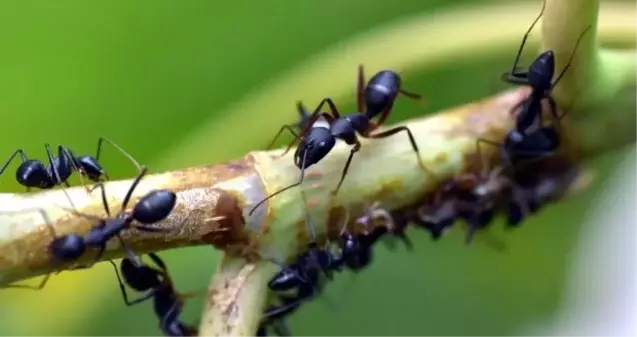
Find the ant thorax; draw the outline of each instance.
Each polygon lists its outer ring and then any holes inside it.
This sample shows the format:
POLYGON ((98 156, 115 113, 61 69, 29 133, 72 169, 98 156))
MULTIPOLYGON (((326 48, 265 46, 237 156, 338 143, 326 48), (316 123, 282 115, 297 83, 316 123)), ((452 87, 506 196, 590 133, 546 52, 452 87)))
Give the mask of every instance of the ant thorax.
POLYGON ((321 116, 312 124, 311 128, 315 128, 320 127, 329 129, 330 127, 330 125, 326 119, 322 116, 321 116))

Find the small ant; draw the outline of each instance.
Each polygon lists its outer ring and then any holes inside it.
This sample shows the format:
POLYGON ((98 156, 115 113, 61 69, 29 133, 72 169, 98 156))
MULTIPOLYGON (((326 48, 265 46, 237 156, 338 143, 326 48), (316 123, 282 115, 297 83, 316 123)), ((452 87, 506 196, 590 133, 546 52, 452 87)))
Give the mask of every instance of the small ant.
MULTIPOLYGON (((97 222, 85 236, 75 233, 57 236, 53 227, 50 222, 46 222, 54 239, 48 247, 54 263, 75 261, 90 247, 95 247, 99 249, 93 264, 77 267, 73 269, 83 269, 88 268, 99 261, 103 255, 108 241, 116 236, 131 256, 135 255, 119 234, 124 230, 132 227, 141 231, 154 232, 161 232, 165 229, 146 226, 164 220, 172 211, 176 202, 176 194, 169 190, 155 190, 140 198, 133 208, 132 212, 125 212, 133 192, 148 170, 144 167, 133 182, 124 199, 119 213, 112 217, 110 211, 103 184, 97 183, 101 190, 102 201, 107 217, 103 218, 78 212, 74 209, 68 211, 76 215, 97 222)), ((38 287, 20 286, 20 287, 38 290, 43 288, 49 279, 50 273, 42 281, 38 287)), ((65 193, 70 202, 70 197, 65 193)))
MULTIPOLYGON (((316 239, 316 235, 313 224, 308 211, 306 221, 310 229, 312 236, 312 240, 308 245, 306 250, 297 257, 295 262, 285 267, 269 281, 268 288, 278 294, 281 305, 268 307, 263 316, 262 322, 269 324, 282 319, 290 314, 294 311, 304 302, 310 299, 321 291, 320 282, 320 277, 322 273, 327 279, 332 279, 333 271, 341 271, 342 261, 326 248, 319 248, 316 239), (293 296, 283 294, 296 289, 296 294, 293 296)), ((304 200, 305 195, 302 193, 304 200)))
POLYGON ((501 156, 504 164, 513 165, 521 159, 538 159, 553 154, 560 144, 559 123, 566 114, 558 115, 557 106, 550 94, 570 67, 581 40, 591 27, 590 25, 582 32, 577 41, 566 65, 553 82, 555 70, 555 61, 554 52, 550 50, 541 53, 530 66, 527 72, 519 72, 518 63, 526 41, 532 29, 543 14, 546 3, 544 0, 541 12, 529 28, 523 38, 511 70, 501 76, 502 80, 512 84, 531 86, 532 91, 528 98, 521 102, 513 108, 512 112, 520 111, 516 117, 516 127, 508 133, 503 144, 485 139, 478 139, 478 147, 481 142, 501 148, 501 156), (544 126, 542 115, 542 102, 545 98, 548 101, 553 122, 550 126, 544 126))
POLYGON ((152 298, 155 313, 160 318, 160 323, 159 327, 165 336, 195 336, 199 333, 196 327, 184 323, 179 320, 185 298, 193 295, 184 295, 177 292, 174 287, 173 282, 163 261, 155 253, 149 253, 148 255, 158 268, 152 267, 141 262, 137 257, 134 259, 130 257, 122 259, 120 267, 124 282, 116 265, 112 260, 108 260, 114 267, 123 299, 127 306, 135 305, 152 298), (145 292, 138 299, 130 300, 125 288, 124 283, 138 292, 145 292))
MULTIPOLYGON (((340 139, 352 146, 349 156, 343 169, 337 187, 332 192, 332 196, 337 194, 345 178, 354 155, 362 146, 358 138, 357 133, 362 137, 375 139, 386 138, 402 131, 406 132, 409 137, 412 147, 418 159, 419 165, 424 168, 421 161, 419 149, 410 129, 405 126, 400 126, 377 133, 371 133, 385 122, 399 93, 413 99, 421 99, 420 95, 408 92, 401 88, 402 80, 398 73, 391 70, 384 70, 376 73, 365 86, 364 68, 360 64, 358 72, 357 101, 358 112, 341 116, 335 104, 331 98, 324 98, 310 116, 304 129, 298 135, 290 125, 283 125, 268 147, 268 149, 274 144, 283 131, 288 130, 295 138, 288 146, 281 156, 285 155, 297 141, 301 141, 294 154, 295 165, 301 170, 299 181, 275 192, 260 202, 250 211, 250 216, 257 207, 269 199, 286 190, 298 186, 303 182, 305 170, 323 159, 332 149, 336 143, 336 139, 340 139), (325 118, 330 127, 313 125, 321 117, 325 118), (325 103, 330 107, 331 114, 320 111, 325 103), (370 121, 377 116, 381 117, 375 122, 370 121)), ((305 109, 299 101, 297 108, 301 116, 308 115, 305 109)))
MULTIPOLYGON (((100 156, 102 144, 104 141, 110 144, 134 163, 136 167, 140 170, 140 165, 133 157, 113 142, 101 136, 98 140, 97 153, 95 157, 89 155, 75 156, 70 149, 61 145, 57 146, 58 155, 54 157, 49 144, 45 144, 49 163, 47 167, 42 161, 28 158, 25 152, 21 149, 16 150, 8 159, 0 170, 0 176, 5 171, 8 166, 18 155, 22 162, 16 170, 16 179, 20 185, 27 187, 27 192, 32 188, 49 189, 62 184, 69 188, 68 180, 74 170, 80 172, 80 180, 84 175, 90 180, 97 183, 108 180, 108 176, 106 172, 101 166, 98 161, 100 156)), ((89 192, 93 190, 86 188, 89 192)))

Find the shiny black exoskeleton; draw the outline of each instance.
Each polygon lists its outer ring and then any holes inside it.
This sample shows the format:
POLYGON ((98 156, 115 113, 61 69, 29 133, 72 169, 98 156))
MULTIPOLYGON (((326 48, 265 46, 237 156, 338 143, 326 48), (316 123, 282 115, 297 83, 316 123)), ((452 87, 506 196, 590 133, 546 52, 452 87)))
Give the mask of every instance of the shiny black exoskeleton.
POLYGON ((559 82, 569 68, 581 40, 591 27, 589 26, 580 36, 567 63, 553 82, 555 67, 555 59, 553 51, 546 51, 539 55, 529 67, 528 72, 520 72, 518 65, 519 59, 530 32, 542 15, 545 7, 545 2, 539 15, 525 34, 514 61, 511 71, 503 74, 502 79, 508 83, 522 85, 529 85, 532 90, 529 96, 512 110, 517 113, 515 128, 508 133, 503 144, 483 139, 477 141, 501 147, 501 157, 504 165, 514 165, 523 160, 540 158, 554 153, 560 145, 559 124, 564 115, 558 115, 556 103, 551 96, 552 90, 559 82), (552 123, 548 127, 543 123, 542 103, 545 99, 550 105, 550 113, 553 119, 552 123))
POLYGON ((197 336, 197 328, 179 321, 179 317, 182 311, 184 299, 175 289, 165 264, 155 253, 149 253, 148 255, 158 268, 155 268, 145 264, 139 259, 129 257, 122 259, 120 266, 121 276, 117 269, 117 266, 111 261, 116 273, 123 298, 127 306, 131 306, 145 301, 152 298, 155 313, 160 320, 159 327, 165 336, 197 336), (139 292, 144 292, 139 298, 131 300, 128 295, 124 283, 139 292))
MULTIPOLYGON (((284 125, 276 135, 268 148, 272 146, 283 131, 287 130, 301 141, 294 155, 295 164, 300 170, 300 175, 299 180, 295 183, 287 186, 275 192, 263 199, 253 206, 249 213, 250 216, 261 205, 271 198, 287 190, 300 185, 303 181, 305 176, 305 170, 321 160, 329 153, 336 143, 336 139, 332 135, 328 127, 321 125, 314 125, 316 119, 306 122, 310 129, 305 129, 300 135, 295 132, 290 125, 284 125)), ((307 111, 301 102, 297 102, 297 108, 301 115, 307 114, 307 111)), ((331 116, 327 114, 328 121, 331 121, 331 116)), ((289 151, 289 146, 288 148, 285 152, 289 151)))
MULTIPOLYGON (((136 256, 119 235, 123 230, 131 227, 142 231, 153 232, 165 231, 165 229, 146 226, 166 219, 176 204, 176 196, 174 192, 167 190, 155 190, 140 198, 133 208, 132 212, 126 212, 126 208, 134 190, 148 170, 142 167, 142 172, 137 176, 124 198, 120 212, 112 218, 103 186, 98 184, 101 188, 103 205, 107 214, 107 218, 101 218, 91 215, 80 213, 74 210, 68 210, 74 214, 96 222, 85 236, 75 233, 57 236, 52 226, 48 226, 54 239, 48 247, 54 263, 76 261, 89 248, 97 248, 98 252, 94 263, 86 266, 80 266, 75 268, 87 268, 98 262, 104 253, 107 242, 116 236, 131 256, 136 256)), ((38 287, 24 287, 22 288, 42 289, 48 280, 48 275, 38 287)))
MULTIPOLYGON (((100 259, 106 247, 106 243, 113 237, 118 237, 121 241, 120 233, 125 229, 132 227, 141 231, 154 232, 164 231, 160 228, 145 226, 164 220, 172 211, 176 202, 176 194, 169 190, 155 190, 140 198, 133 208, 132 212, 127 212, 126 208, 135 189, 147 172, 147 168, 142 167, 140 174, 135 178, 124 199, 120 211, 112 217, 103 186, 98 184, 101 188, 103 204, 107 217, 102 219, 72 211, 74 214, 97 221, 96 225, 83 237, 85 247, 95 247, 99 249, 95 262, 100 259)), ((82 252, 80 240, 63 236, 55 239, 51 246, 55 255, 69 257, 74 260, 80 256, 74 253, 82 252)))
MULTIPOLYGON (((321 101, 309 118, 304 129, 298 135, 290 125, 284 125, 276 135, 268 148, 272 146, 285 129, 296 137, 288 146, 282 155, 286 154, 296 142, 300 141, 294 155, 295 164, 301 171, 299 181, 275 192, 254 206, 250 214, 259 206, 270 198, 288 189, 298 186, 303 182, 305 169, 319 162, 329 153, 336 143, 336 139, 340 139, 353 147, 342 171, 341 177, 332 194, 337 194, 346 176, 355 153, 359 151, 361 146, 357 134, 365 138, 385 138, 402 131, 407 133, 414 151, 417 156, 419 165, 422 167, 419 150, 412 133, 406 126, 401 126, 377 133, 371 133, 383 124, 390 113, 397 95, 401 94, 414 99, 420 99, 419 95, 407 92, 401 88, 402 82, 400 77, 396 72, 389 70, 383 70, 374 75, 366 85, 362 64, 359 68, 357 94, 357 112, 341 116, 337 107, 331 98, 326 98, 321 101), (330 126, 314 126, 315 122, 322 116, 330 126), (330 108, 331 114, 320 111, 326 103, 330 108), (380 115, 379 119, 375 123, 370 120, 380 115)), ((297 107, 301 116, 308 115, 305 109, 299 101, 297 107)))
POLYGON ((95 157, 88 155, 76 156, 71 149, 60 145, 57 147, 58 153, 55 157, 50 148, 49 144, 45 144, 49 163, 47 166, 39 160, 29 159, 23 150, 19 149, 12 154, 0 170, 0 176, 8 166, 18 155, 22 162, 16 171, 16 180, 23 186, 27 187, 28 192, 30 188, 49 189, 62 184, 69 188, 68 180, 74 171, 80 172, 80 178, 85 177, 91 181, 97 183, 108 180, 108 176, 106 172, 100 164, 99 159, 103 142, 107 142, 123 154, 137 167, 138 171, 141 170, 139 163, 125 151, 117 145, 108 139, 101 137, 98 140, 97 153, 95 157))
POLYGON ((62 184, 68 187, 70 186, 67 181, 73 171, 74 164, 71 153, 64 146, 58 146, 58 155, 54 156, 50 148, 49 144, 45 144, 49 165, 45 165, 42 161, 35 159, 29 159, 24 151, 19 149, 14 152, 5 163, 0 170, 0 176, 4 172, 13 159, 19 156, 22 162, 17 169, 15 177, 19 184, 26 187, 28 192, 32 188, 45 189, 49 189, 62 184))
POLYGON ((112 141, 104 137, 99 137, 98 140, 96 155, 95 156, 87 155, 76 156, 72 155, 75 166, 81 175, 86 177, 93 182, 98 183, 109 179, 108 175, 105 169, 100 165, 99 160, 103 143, 105 142, 109 144, 126 157, 134 164, 138 171, 141 171, 141 165, 126 151, 112 141))

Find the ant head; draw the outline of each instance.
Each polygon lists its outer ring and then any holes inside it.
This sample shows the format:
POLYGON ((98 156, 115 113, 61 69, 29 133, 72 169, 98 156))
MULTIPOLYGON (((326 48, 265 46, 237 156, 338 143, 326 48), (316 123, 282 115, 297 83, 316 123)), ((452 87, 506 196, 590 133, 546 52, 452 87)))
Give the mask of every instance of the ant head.
POLYGON ((77 167, 81 169, 88 178, 94 181, 98 180, 104 173, 103 169, 99 163, 94 157, 89 155, 75 157, 75 163, 77 167))
POLYGON ((157 287, 162 282, 159 278, 160 272, 144 264, 138 266, 131 258, 124 258, 121 262, 120 269, 125 282, 132 288, 141 292, 157 287))
POLYGON ((545 91, 551 89, 551 83, 554 73, 555 68, 554 61, 554 52, 549 50, 539 55, 529 67, 528 78, 530 86, 535 89, 545 91))
POLYGON ((132 214, 133 219, 143 224, 152 224, 165 219, 172 211, 176 203, 176 194, 169 190, 156 190, 149 193, 140 199, 134 206, 132 214))
POLYGON ((331 150, 335 146, 336 140, 328 128, 322 127, 315 127, 310 130, 296 150, 295 155, 295 164, 299 169, 303 169, 307 168, 323 159, 331 150))
POLYGON ((83 237, 80 235, 75 233, 71 233, 54 239, 50 245, 50 249, 54 259, 62 261, 73 261, 77 259, 84 253, 86 246, 83 237))

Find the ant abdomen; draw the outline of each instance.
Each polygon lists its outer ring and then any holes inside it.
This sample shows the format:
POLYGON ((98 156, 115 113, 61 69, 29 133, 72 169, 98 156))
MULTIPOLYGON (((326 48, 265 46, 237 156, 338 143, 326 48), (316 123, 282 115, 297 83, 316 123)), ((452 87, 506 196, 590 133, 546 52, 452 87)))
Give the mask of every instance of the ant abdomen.
POLYGON ((26 160, 20 165, 16 171, 16 180, 22 185, 28 187, 32 187, 44 189, 50 188, 54 186, 54 182, 51 180, 46 168, 40 161, 36 160, 26 160))
POLYGON ((176 203, 176 194, 169 190, 155 190, 140 199, 135 205, 132 214, 135 220, 143 224, 152 224, 165 219, 172 211, 176 203))
POLYGON ((369 81, 365 89, 365 100, 367 109, 366 113, 370 119, 384 110, 393 100, 397 95, 401 87, 401 79, 397 72, 389 70, 384 70, 375 74, 369 81))
POLYGON ((542 91, 546 91, 551 89, 555 66, 554 65, 554 53, 550 50, 544 52, 537 57, 534 61, 529 67, 529 71, 527 76, 530 86, 534 88, 542 91))
POLYGON ((323 127, 313 127, 304 138, 297 148, 294 155, 295 165, 300 169, 305 169, 315 164, 324 158, 331 150, 335 146, 336 140, 331 134, 330 129, 323 127), (303 159, 305 156, 305 161, 303 164, 303 159))
POLYGON ((84 253, 86 246, 83 237, 80 235, 75 233, 71 233, 54 239, 50 245, 51 253, 55 260, 66 261, 73 261, 77 259, 84 253))

